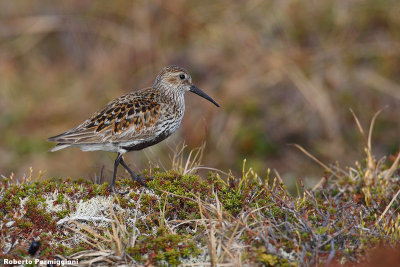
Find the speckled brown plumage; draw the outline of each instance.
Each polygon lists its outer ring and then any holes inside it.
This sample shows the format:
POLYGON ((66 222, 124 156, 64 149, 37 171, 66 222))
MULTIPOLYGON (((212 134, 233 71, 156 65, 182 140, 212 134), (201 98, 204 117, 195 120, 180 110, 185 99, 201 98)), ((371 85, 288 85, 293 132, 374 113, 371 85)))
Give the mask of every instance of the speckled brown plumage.
POLYGON ((94 114, 88 119, 75 128, 56 136, 49 138, 50 141, 58 143, 51 151, 56 151, 67 147, 74 146, 78 147, 84 151, 90 151, 101 150, 119 153, 114 166, 113 187, 115 181, 116 169, 119 164, 123 165, 132 175, 132 179, 141 181, 127 166, 123 160, 122 155, 128 151, 139 150, 157 143, 163 140, 169 136, 179 128, 185 110, 184 93, 190 91, 197 94, 219 106, 215 101, 195 86, 192 82, 190 75, 182 68, 175 66, 168 66, 161 71, 156 78, 152 87, 139 90, 119 97, 109 103, 102 109, 94 114))
POLYGON ((113 143, 116 145, 118 143, 130 142, 132 140, 141 140, 149 138, 157 132, 157 125, 161 123, 159 120, 161 112, 166 109, 166 104, 167 98, 163 101, 161 93, 152 88, 146 88, 120 97, 111 102, 101 110, 77 127, 57 136, 51 138, 50 140, 58 142, 62 145, 66 144, 77 145, 83 145, 90 146, 90 144, 113 143))

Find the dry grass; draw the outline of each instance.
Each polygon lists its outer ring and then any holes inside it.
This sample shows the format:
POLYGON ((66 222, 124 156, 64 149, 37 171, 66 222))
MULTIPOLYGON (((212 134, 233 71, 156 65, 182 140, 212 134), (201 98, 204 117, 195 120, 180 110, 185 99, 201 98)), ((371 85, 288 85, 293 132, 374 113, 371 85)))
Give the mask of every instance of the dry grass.
MULTIPOLYGON (((114 201, 119 202, 116 197, 112 203, 111 201, 109 210, 111 230, 106 228, 105 232, 100 233, 94 228, 89 227, 76 221, 72 221, 76 227, 72 228, 67 226, 64 226, 82 237, 84 242, 89 245, 92 249, 78 252, 71 255, 67 258, 75 260, 80 260, 80 265, 87 266, 85 265, 108 264, 116 265, 132 261, 132 259, 126 253, 127 246, 135 246, 135 241, 137 237, 135 225, 133 225, 133 234, 129 233, 127 229, 131 226, 126 224, 121 213, 117 215, 113 208, 114 201)), ((62 259, 64 255, 56 255, 62 259)))
MULTIPOLYGON (((253 0, 231 3, 208 1, 185 2, 174 0, 153 2, 139 1, 114 4, 106 2, 96 3, 77 1, 56 4, 50 1, 34 2, 24 1, 0 4, 0 113, 0 171, 7 176, 13 171, 19 178, 30 166, 47 171, 44 177, 61 176, 94 176, 105 166, 104 177, 108 178, 112 170, 110 163, 112 157, 104 153, 83 153, 73 149, 53 154, 46 153, 51 145, 45 141, 47 137, 75 126, 111 99, 131 90, 149 86, 161 67, 172 63, 184 66, 191 72, 197 85, 221 102, 223 108, 217 109, 191 95, 187 97, 187 111, 182 128, 170 143, 184 139, 190 148, 199 146, 203 140, 207 140, 208 147, 204 152, 204 165, 239 173, 243 157, 262 175, 266 174, 266 163, 278 170, 285 181, 289 181, 294 177, 315 176, 319 171, 316 166, 311 166, 301 153, 284 144, 296 142, 325 162, 332 162, 339 158, 346 164, 352 164, 363 149, 363 144, 353 126, 349 106, 359 115, 361 122, 366 121, 383 106, 389 106, 376 126, 374 147, 378 156, 395 152, 399 144, 398 135, 400 125, 397 116, 400 108, 397 89, 399 80, 398 48, 399 40, 398 1, 355 0, 299 1, 268 2, 253 0)), ((128 160, 136 163, 137 170, 147 166, 147 160, 142 153, 137 153, 128 160)), ((164 144, 154 149, 161 162, 168 162, 168 147, 164 144)))

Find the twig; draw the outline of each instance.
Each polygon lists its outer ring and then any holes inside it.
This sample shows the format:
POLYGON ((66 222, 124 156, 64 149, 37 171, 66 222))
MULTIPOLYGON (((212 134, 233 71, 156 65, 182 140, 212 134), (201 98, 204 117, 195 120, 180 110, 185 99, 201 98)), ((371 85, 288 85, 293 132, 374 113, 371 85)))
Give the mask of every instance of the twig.
POLYGON ((72 221, 76 221, 80 220, 83 221, 101 221, 110 222, 114 221, 108 218, 102 217, 83 216, 73 216, 75 217, 66 218, 62 219, 57 222, 57 225, 60 225, 66 222, 72 221))
POLYGON ((326 165, 320 161, 315 157, 307 151, 301 146, 297 144, 288 144, 297 148, 310 158, 316 162, 318 164, 331 173, 338 178, 340 177, 331 169, 326 165))
POLYGON ((386 213, 389 209, 390 207, 393 203, 400 193, 400 189, 399 189, 390 202, 387 206, 382 214, 379 218, 377 222, 378 223, 382 220, 386 213))

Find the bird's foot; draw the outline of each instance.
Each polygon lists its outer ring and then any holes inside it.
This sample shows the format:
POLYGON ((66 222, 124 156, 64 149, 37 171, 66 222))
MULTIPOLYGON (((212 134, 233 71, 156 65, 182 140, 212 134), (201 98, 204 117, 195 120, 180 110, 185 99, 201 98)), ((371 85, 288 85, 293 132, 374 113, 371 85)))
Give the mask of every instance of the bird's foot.
MULTIPOLYGON (((137 176, 133 177, 135 176, 132 176, 132 181, 134 182, 136 181, 140 183, 143 187, 148 188, 147 184, 144 182, 145 178, 143 177, 137 176)), ((152 179, 152 177, 149 178, 152 179)))
MULTIPOLYGON (((131 176, 133 182, 137 181, 138 183, 139 181, 140 185, 146 188, 149 188, 147 184, 144 182, 146 178, 145 177, 141 177, 137 175, 131 176)), ((109 191, 116 194, 124 195, 130 192, 128 190, 124 192, 118 192, 116 189, 114 184, 113 184, 109 186, 109 191)), ((149 177, 148 179, 153 179, 153 177, 149 177)))
POLYGON ((118 192, 115 187, 116 186, 112 185, 109 187, 110 194, 111 193, 122 195, 125 195, 129 193, 129 190, 128 190, 124 192, 118 192))

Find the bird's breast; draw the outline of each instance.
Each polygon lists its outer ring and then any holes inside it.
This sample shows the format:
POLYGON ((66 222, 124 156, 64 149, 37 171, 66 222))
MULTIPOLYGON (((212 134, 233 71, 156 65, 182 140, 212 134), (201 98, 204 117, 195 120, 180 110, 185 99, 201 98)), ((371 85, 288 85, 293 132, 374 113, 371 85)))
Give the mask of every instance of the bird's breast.
POLYGON ((161 133, 169 135, 175 132, 180 126, 184 113, 185 106, 181 107, 179 107, 173 106, 168 108, 164 114, 164 116, 161 116, 160 121, 159 129, 160 133, 161 135, 161 133))

